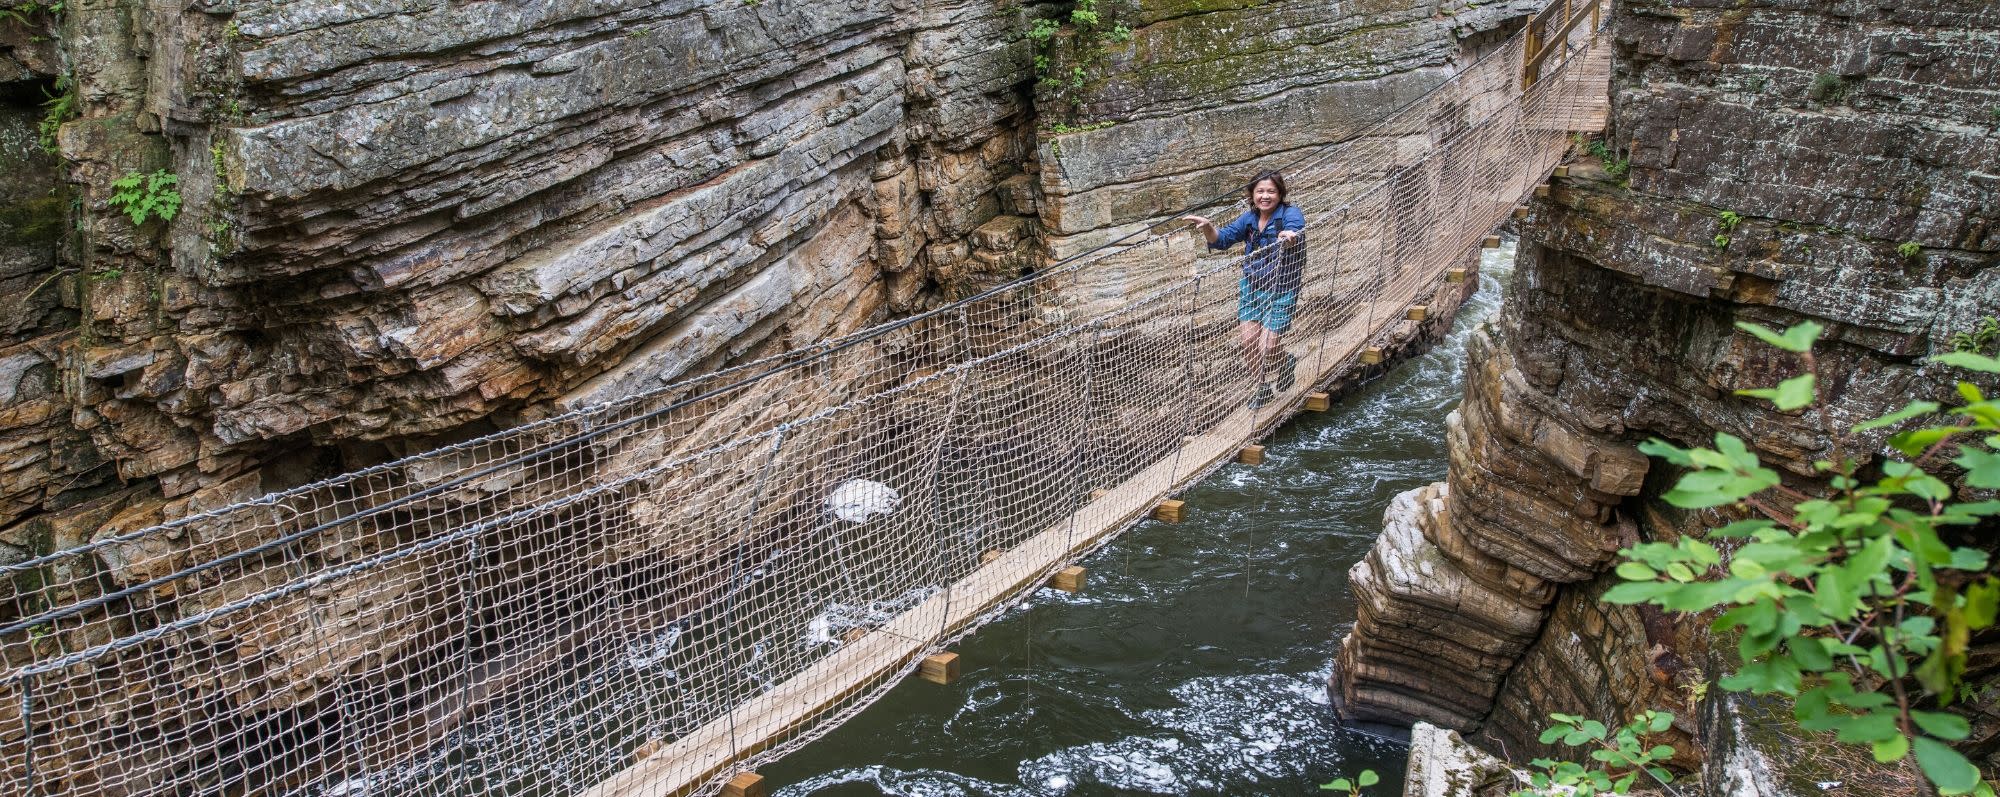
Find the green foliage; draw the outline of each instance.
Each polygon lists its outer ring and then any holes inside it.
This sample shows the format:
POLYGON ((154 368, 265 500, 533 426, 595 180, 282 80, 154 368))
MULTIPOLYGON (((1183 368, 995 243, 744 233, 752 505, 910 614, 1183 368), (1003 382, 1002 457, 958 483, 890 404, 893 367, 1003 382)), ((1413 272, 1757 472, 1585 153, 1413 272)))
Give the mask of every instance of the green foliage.
POLYGON ((1607 175, 1613 178, 1623 180, 1629 172, 1630 163, 1629 158, 1618 158, 1614 152, 1601 140, 1594 140, 1588 142, 1586 149, 1589 154, 1599 158, 1607 175))
POLYGON ((69 75, 62 75, 55 82, 56 94, 44 92, 43 115, 37 125, 38 143, 43 151, 51 156, 60 154, 57 137, 63 124, 74 115, 77 103, 77 95, 69 75))
POLYGON ((1921 253, 1921 246, 1914 242, 1905 242, 1897 246, 1897 251, 1900 256, 1906 259, 1914 258, 1921 253))
POLYGON ((1984 316, 1973 329, 1954 333, 1947 342, 1954 353, 1985 354, 1991 345, 2000 340, 2000 320, 1993 316, 1984 316))
POLYGON ((1342 777, 1319 786, 1321 790, 1341 792, 1351 797, 1358 795, 1362 789, 1376 785, 1381 781, 1378 775, 1373 769, 1364 769, 1353 779, 1342 777))
POLYGON ((142 225, 149 219, 154 218, 170 221, 177 215, 183 200, 177 188, 178 176, 165 170, 158 170, 149 175, 136 172, 129 173, 112 184, 114 191, 108 201, 111 207, 126 214, 135 226, 142 225))
POLYGON ((1730 234, 1742 221, 1741 215, 1733 211, 1724 210, 1719 213, 1718 218, 1720 232, 1714 236, 1711 242, 1717 249, 1725 249, 1730 245, 1732 238, 1730 234))
POLYGON ((1059 122, 1051 125, 1047 128, 1050 133, 1057 135, 1086 132, 1114 127, 1115 123, 1109 120, 1074 126, 1059 122))
POLYGON ((46 3, 29 0, 0 7, 0 19, 10 20, 24 27, 36 25, 36 17, 46 15, 51 21, 60 18, 66 6, 65 2, 46 3))
MULTIPOLYGON (((1945 795, 1994 794, 1967 760, 1949 746, 1971 732, 1964 719, 1941 710, 1962 696, 1970 633, 1991 626, 2000 610, 2000 585, 1983 550, 1946 542, 1949 533, 2000 514, 2000 501, 1959 501, 1950 485, 1927 470, 1946 458, 1964 472, 1964 484, 1975 489, 2000 489, 2000 405, 1971 383, 1958 384, 1964 404, 1950 409, 1922 400, 1836 436, 1833 458, 1815 463, 1830 479, 1831 494, 1814 496, 1788 487, 1736 437, 1718 433, 1714 448, 1682 448, 1654 439, 1640 449, 1688 470, 1662 498, 1687 509, 1728 508, 1753 515, 1694 537, 1627 548, 1616 573, 1625 580, 1603 598, 1617 604, 1653 604, 1677 613, 1715 613, 1714 630, 1735 635, 1742 668, 1718 682, 1725 690, 1791 697, 1800 727, 1868 748, 1876 760, 1887 764, 1913 756, 1919 770, 1945 795), (1912 423, 1887 439, 1892 456, 1879 463, 1879 477, 1864 481, 1861 463, 1842 457, 1852 435, 1912 423), (1725 541, 1729 554, 1709 540, 1725 541)), ((1823 330, 1810 322, 1781 332, 1746 323, 1738 326, 1772 346, 1801 356, 1805 373, 1769 389, 1740 391, 1790 410, 1812 406, 1824 425, 1832 422, 1814 389, 1817 378, 1812 347, 1823 330)), ((1938 363, 1985 373, 2000 373, 2000 359, 1961 351, 1933 358, 1938 363)))
POLYGON ((1082 102, 1081 91, 1089 84, 1091 70, 1103 59, 1107 46, 1131 42, 1134 34, 1130 28, 1115 21, 1112 12, 1100 6, 1100 0, 1074 0, 1066 15, 1034 20, 1026 34, 1036 47, 1035 68, 1038 78, 1037 87, 1050 102, 1049 106, 1063 122, 1074 122, 1082 102))
POLYGON ((1531 788, 1514 792, 1512 797, 1590 797, 1601 794, 1627 794, 1642 773, 1664 786, 1674 781, 1670 772, 1653 764, 1672 757, 1673 749, 1666 745, 1644 745, 1647 736, 1663 732, 1671 726, 1673 715, 1665 712, 1647 711, 1615 731, 1596 720, 1560 713, 1549 715, 1557 723, 1544 731, 1539 740, 1544 744, 1560 743, 1565 746, 1587 748, 1592 765, 1543 758, 1530 763, 1536 770, 1530 777, 1531 788))
POLYGON ((1817 74, 1806 92, 1809 99, 1827 105, 1838 104, 1845 98, 1848 88, 1846 81, 1839 76, 1829 72, 1817 74))

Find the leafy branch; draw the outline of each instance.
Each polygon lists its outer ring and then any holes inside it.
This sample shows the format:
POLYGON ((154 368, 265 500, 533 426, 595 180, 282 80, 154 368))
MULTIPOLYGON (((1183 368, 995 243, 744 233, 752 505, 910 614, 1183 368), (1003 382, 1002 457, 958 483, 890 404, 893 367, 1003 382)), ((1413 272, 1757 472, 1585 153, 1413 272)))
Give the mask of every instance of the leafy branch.
POLYGON ((1530 774, 1530 788, 1513 792, 1512 797, 1590 797, 1601 794, 1627 794, 1641 774, 1647 775, 1672 794, 1673 774, 1653 764, 1672 758, 1673 748, 1667 745, 1644 745, 1645 737, 1666 731, 1674 720, 1671 713, 1649 710, 1614 731, 1597 720, 1559 713, 1549 715, 1557 723, 1546 729, 1539 738, 1542 744, 1560 743, 1566 746, 1588 748, 1590 758, 1597 766, 1543 758, 1530 763, 1537 771, 1530 774))
POLYGON ((132 172, 112 183, 114 191, 108 200, 109 206, 126 214, 135 226, 142 225, 152 217, 170 221, 177 215, 182 203, 182 197, 177 188, 178 176, 163 169, 147 174, 132 172))
MULTIPOLYGON (((1604 595, 1611 604, 1651 604, 1683 614, 1717 612, 1712 629, 1735 634, 1742 667, 1718 683, 1725 690, 1789 697, 1802 729, 1835 733, 1840 742, 1868 745, 1878 763, 1913 759, 1924 776, 1944 795, 1994 795, 1973 764, 1950 746, 1971 734, 1966 719, 1943 710, 1963 694, 1970 633, 1993 625, 2000 608, 2000 580, 1990 573, 1987 551, 1946 542, 1944 532, 2000 515, 2000 500, 1958 501, 1951 485, 1929 471, 1945 457, 1964 472, 1963 485, 1976 490, 2000 489, 2000 404, 1969 382, 1957 382, 1962 405, 1946 410, 1934 401, 1913 401, 1902 409, 1833 434, 1812 348, 1823 328, 1808 321, 1781 332, 1746 323, 1738 328, 1802 359, 1805 373, 1772 387, 1738 392, 1789 412, 1811 407, 1834 443, 1831 458, 1813 464, 1829 477, 1830 494, 1818 497, 1788 486, 1735 436, 1717 433, 1714 448, 1681 448, 1655 439, 1640 450, 1688 470, 1662 498, 1686 509, 1731 508, 1753 516, 1671 543, 1644 543, 1624 550, 1616 573, 1626 581, 1604 595), (1932 422, 1904 429, 1887 438, 1893 457, 1878 464, 1879 477, 1864 480, 1862 464, 1844 456, 1854 435, 1921 420, 1932 422), (1729 554, 1707 540, 1729 540, 1729 554)), ((1936 364, 2000 375, 2000 359, 1955 351, 1932 358, 1936 364)))

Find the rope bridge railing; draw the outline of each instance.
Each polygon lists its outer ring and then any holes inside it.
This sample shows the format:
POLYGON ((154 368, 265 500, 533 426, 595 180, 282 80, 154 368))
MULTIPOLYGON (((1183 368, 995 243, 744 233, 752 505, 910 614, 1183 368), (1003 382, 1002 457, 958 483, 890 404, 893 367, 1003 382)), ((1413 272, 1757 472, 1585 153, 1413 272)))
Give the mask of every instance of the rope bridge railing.
MULTIPOLYGON (((294 490, 144 528, 102 529, 91 541, 0 567, 0 793, 27 795, 663 795, 713 789, 733 771, 799 747, 863 708, 932 654, 1144 514, 1154 502, 1220 466, 1241 443, 1280 423, 1306 390, 1336 371, 1465 256, 1561 158, 1570 131, 1597 125, 1576 112, 1606 81, 1563 58, 1523 92, 1521 35, 1409 106, 1286 170, 1308 222, 1306 279, 1284 342, 1301 375, 1261 411, 1244 404, 1266 373, 1236 342, 1237 260, 1208 254, 1198 238, 1171 224, 989 293, 871 331, 294 490)), ((1565 46, 1583 52, 1594 39, 1586 25, 1565 46)))

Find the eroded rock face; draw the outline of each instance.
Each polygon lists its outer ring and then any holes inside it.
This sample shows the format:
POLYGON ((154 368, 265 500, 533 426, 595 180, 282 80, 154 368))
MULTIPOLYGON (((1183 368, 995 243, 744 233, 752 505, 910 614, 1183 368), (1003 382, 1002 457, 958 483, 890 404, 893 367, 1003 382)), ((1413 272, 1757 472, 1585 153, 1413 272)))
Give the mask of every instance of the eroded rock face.
MULTIPOLYGON (((1442 674, 1456 693, 1487 696, 1453 711, 1470 741, 1520 760, 1555 751, 1535 739, 1553 710, 1615 722, 1649 708, 1675 711, 1676 766, 1708 772, 1711 793, 1808 793, 1820 782, 1875 783, 1876 772, 1829 773, 1782 751, 1787 745, 1822 744, 1767 710, 1697 689, 1737 666, 1700 623, 1596 600, 1617 578, 1604 572, 1616 548, 1643 540, 1671 540, 1732 519, 1677 510, 1658 499, 1676 475, 1631 448, 1648 437, 1705 445, 1720 431, 1740 437, 1800 490, 1818 489, 1811 463, 1834 453, 1828 433, 1923 398, 1945 398, 1958 374, 1923 361, 2000 307, 1999 243, 1991 232, 2000 210, 1990 170, 2000 151, 1991 108, 2000 104, 2000 11, 1984 3, 1946 2, 1912 7, 1766 2, 1711 8, 1642 0, 1616 5, 1611 160, 1630 159, 1623 179, 1584 157, 1531 210, 1508 304, 1483 344, 1472 348, 1465 400, 1453 424, 1448 506, 1436 548, 1462 579, 1493 572, 1511 601, 1546 615, 1518 656, 1476 676, 1442 674), (1739 320, 1786 327, 1807 319, 1828 327, 1816 355, 1829 414, 1781 413, 1733 391, 1771 385, 1800 372, 1801 362, 1733 328, 1739 320)), ((1346 645, 1361 650, 1420 645, 1413 632, 1365 617, 1346 645)), ((1399 714, 1393 704, 1371 703, 1366 669, 1341 673, 1361 715, 1399 714)), ((1358 592, 1392 595, 1413 591, 1357 566, 1358 592)), ((1464 639, 1464 624, 1439 618, 1420 633, 1464 639)), ((1850 441, 1842 454, 1867 458, 1882 440, 1879 433, 1850 441)), ((1393 521, 1377 553, 1401 543, 1393 521)))
MULTIPOLYGON (((136 530, 841 335, 987 289, 1075 250, 1064 241, 1127 227, 1244 179, 1250 162, 1340 138, 1426 89, 1528 10, 1528 0, 1191 6, 1150 4, 1131 12, 1132 37, 1092 65, 1090 116, 1113 124, 1074 141, 1050 178, 1047 107, 1037 107, 1030 19, 1067 15, 1069 6, 979 0, 800 2, 244 2, 178 4, 74 0, 31 30, 0 20, 0 148, 26 165, 0 178, 0 286, 11 296, 0 354, 0 564, 93 542, 103 546, 0 583, 0 623, 12 623, 98 590, 136 590, 74 631, 4 639, 7 665, 96 645, 134 625, 166 623, 279 587, 299 563, 245 565, 222 590, 174 573, 219 551, 252 548, 469 468, 473 453, 451 452, 372 473, 298 516, 251 510, 191 532, 124 538, 136 530), (137 177, 143 193, 180 198, 174 218, 137 218, 112 183, 137 177), (45 97, 73 87, 74 111, 53 118, 60 159, 38 153, 45 97)), ((419 558, 376 582, 286 596, 105 666, 139 668, 164 648, 209 650, 233 675, 223 683, 188 667, 123 676, 122 683, 164 683, 141 708, 83 705, 50 748, 81 761, 140 726, 186 737, 231 734, 239 722, 294 729, 325 721, 348 677, 421 705, 438 686, 405 684, 426 657, 464 648, 468 621, 400 593, 444 564, 419 558), (349 644, 321 647, 296 632, 306 618, 347 629, 349 644)), ((665 428, 579 453, 548 479, 488 474, 412 502, 410 520, 314 540, 309 567, 337 567, 439 532, 454 509, 547 499, 589 467, 622 474, 713 445, 745 425, 764 428, 910 376, 924 352, 855 349, 794 381, 775 379, 722 399, 711 428, 665 428)), ((594 548, 549 528, 534 536, 486 541, 516 560, 637 569, 650 558, 711 556, 727 539, 663 540, 635 533, 594 548)), ((989 346, 1066 307, 1035 296, 974 322, 989 346)), ((673 507, 663 498, 579 509, 572 521, 648 528, 673 507)), ((1140 252, 1111 285, 1063 286, 1114 303, 1164 265, 1140 252)), ((159 748, 120 765, 132 788, 167 782, 178 749, 159 748)), ((719 575, 654 596, 664 611, 699 601, 719 575)), ((0 705, 0 742, 21 742, 17 700, 0 705)), ((501 575, 558 592, 532 564, 501 575)), ((60 787, 85 794, 104 785, 76 780, 60 787)), ((591 421, 555 423, 558 438, 591 421)))

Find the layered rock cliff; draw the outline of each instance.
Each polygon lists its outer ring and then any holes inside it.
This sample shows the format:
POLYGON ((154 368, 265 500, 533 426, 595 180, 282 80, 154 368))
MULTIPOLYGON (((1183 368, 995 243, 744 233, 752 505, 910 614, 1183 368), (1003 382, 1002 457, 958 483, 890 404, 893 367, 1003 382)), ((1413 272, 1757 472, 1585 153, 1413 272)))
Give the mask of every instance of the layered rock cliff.
POLYGON ((1067 20, 1072 5, 981 2, 543 3, 524 8, 447 1, 391 4, 203 3, 179 8, 121 0, 84 0, 58 8, 32 4, 0 23, 8 156, 6 278, 16 301, 6 342, 5 438, 16 456, 0 481, 0 552, 9 557, 85 540, 107 523, 133 528, 847 332, 991 286, 1128 230, 1136 222, 1228 189, 1256 162, 1336 139, 1428 87, 1531 4, 1422 1, 1342 5, 1149 2, 1103 9, 1126 37, 1065 67, 1083 76, 1057 102, 1036 68, 1035 19, 1067 20), (177 215, 132 217, 113 183, 129 177, 141 198, 178 197, 177 215))
MULTIPOLYGON (((1534 3, 1419 0, 1349 3, 1142 2, 1100 9, 1123 35, 1091 53, 1053 54, 1027 35, 1036 20, 1071 20, 1076 4, 892 0, 703 2, 327 2, 75 0, 0 13, 0 279, 8 299, 0 376, 0 565, 13 563, 812 343, 983 290, 1133 229, 1140 221, 1234 188, 1254 168, 1344 136, 1427 89, 1508 30, 1534 3)), ((204 644, 258 664, 227 685, 178 671, 150 709, 166 715, 190 705, 238 705, 248 744, 305 737, 329 697, 304 675, 351 656, 354 678, 399 695, 424 696, 404 656, 435 638, 466 635, 397 595, 423 580, 427 560, 412 558, 391 578, 235 615, 204 644), (353 633, 353 646, 328 653, 280 644, 305 615, 324 610, 353 633)), ((67 591, 160 584, 142 596, 148 623, 196 615, 278 581, 281 565, 246 567, 241 586, 198 597, 175 594, 171 576, 209 542, 175 532, 96 548, 59 576, 67 591)), ((59 728, 65 756, 126 745, 127 709, 91 704, 59 728)), ((10 666, 103 642, 102 630, 55 628, 1 639, 10 666)), ((0 624, 17 624, 56 603, 37 571, 0 582, 0 624)), ((509 633, 535 633, 529 602, 567 603, 525 591, 492 600, 509 633)), ((130 757, 121 775, 134 790, 162 783, 173 751, 130 757)), ((810 410, 826 393, 744 398, 766 417, 810 410)), ((329 560, 424 533, 412 523, 328 552, 329 560)), ((604 457, 615 464, 659 460, 661 435, 604 457)), ((663 508, 638 500, 616 509, 642 521, 663 508)), ((1096 300, 1114 300, 1137 281, 1090 287, 1096 300)), ((0 744, 21 744, 19 715, 0 725, 0 744)), ((233 538, 246 546, 268 541, 275 524, 233 538)), ((554 543, 537 555, 586 555, 554 543)), ((447 458, 409 469, 450 469, 447 458)))
POLYGON ((1704 769, 1709 793, 1816 793, 1822 782, 1843 781, 1858 794, 1888 785, 1843 755, 1771 755, 1773 749, 1827 744, 1792 727, 1784 713, 1703 687, 1736 665, 1697 620, 1598 602, 1615 550, 1641 540, 1670 540, 1714 525, 1720 516, 1676 510, 1659 499, 1675 475, 1632 447, 1650 436, 1690 445, 1733 433, 1807 491, 1830 444, 1817 418, 1734 395, 1796 374, 1796 362, 1732 327, 1738 320, 1783 327, 1811 319, 1829 327, 1818 356, 1833 428, 1845 428, 1919 398, 1947 396, 1956 374, 1923 361, 2000 309, 1997 221, 2000 217, 2000 13, 1989 3, 1669 3, 1634 0, 1614 7, 1613 111, 1602 157, 1583 156, 1523 224, 1520 260, 1503 314, 1472 350, 1465 401, 1452 417, 1450 480, 1397 501, 1376 551, 1353 571, 1363 617, 1343 648, 1337 685, 1355 717, 1438 723, 1518 762, 1549 751, 1536 737, 1553 710, 1618 721, 1648 707, 1676 711, 1680 767, 1704 769))

